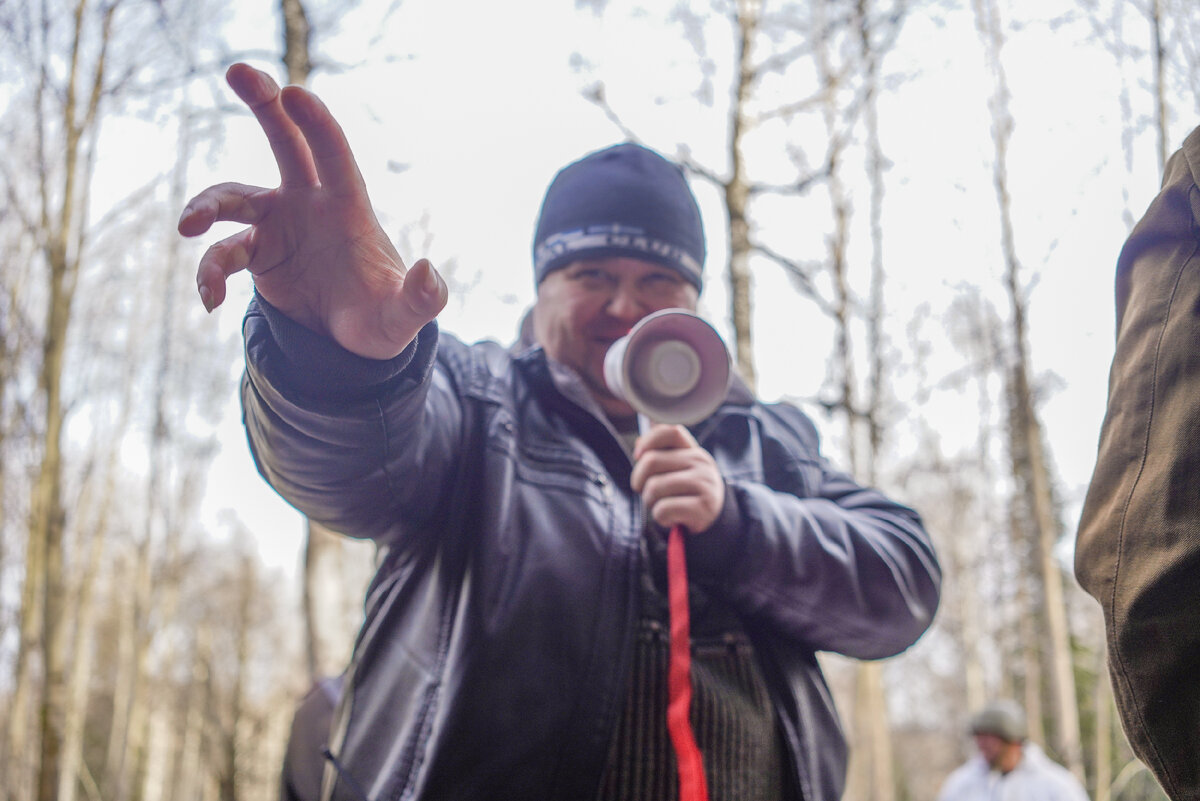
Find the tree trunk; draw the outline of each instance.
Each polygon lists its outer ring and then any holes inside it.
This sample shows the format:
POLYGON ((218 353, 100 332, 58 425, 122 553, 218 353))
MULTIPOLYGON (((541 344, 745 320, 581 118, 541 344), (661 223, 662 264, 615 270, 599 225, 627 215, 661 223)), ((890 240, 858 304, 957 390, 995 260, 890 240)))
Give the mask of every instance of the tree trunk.
POLYGON ((735 360, 740 374, 753 390, 757 380, 753 346, 752 322, 753 314, 752 285, 749 261, 752 248, 749 233, 748 210, 750 187, 744 159, 745 138, 750 124, 746 115, 755 76, 753 48, 761 16, 762 0, 738 0, 736 17, 737 47, 734 103, 730 113, 730 130, 729 143, 730 175, 724 187, 725 205, 729 230, 729 256, 728 269, 730 317, 734 333, 735 360))
POLYGON ((1015 411, 1011 433, 1014 475, 1023 489, 1039 557, 1051 664, 1051 687, 1054 700, 1056 749, 1066 765, 1080 780, 1085 782, 1079 720, 1064 599, 1062 574, 1052 553, 1061 527, 1054 514, 1047 460, 1029 382, 1026 299, 1020 277, 1021 267, 1016 251, 1007 170, 1007 150, 1013 127, 1006 76, 1001 58, 1003 35, 998 11, 991 0, 974 0, 977 24, 985 46, 994 83, 991 108, 995 154, 993 177, 999 208, 1002 246, 1005 262, 1005 284, 1011 308, 1011 401, 1015 411))
MULTIPOLYGON (((838 82, 828 49, 830 16, 826 14, 829 3, 825 0, 818 6, 815 53, 820 86, 824 89, 822 109, 828 146, 827 157, 828 172, 827 183, 833 217, 827 256, 834 294, 832 305, 835 327, 834 363, 838 407, 846 417, 846 450, 850 472, 855 475, 874 471, 874 454, 860 450, 860 433, 864 415, 860 404, 851 334, 854 300, 852 294, 847 254, 851 208, 842 173, 846 142, 844 111, 838 105, 838 82)), ((890 801, 895 795, 895 785, 889 721, 881 666, 876 663, 857 663, 855 667, 855 707, 850 786, 857 787, 859 796, 874 801, 890 801)))
POLYGON ((280 0, 280 6, 283 34, 283 50, 282 59, 286 71, 288 83, 302 86, 306 85, 313 69, 310 50, 311 36, 311 26, 302 0, 280 0))
POLYGON ((954 536, 951 546, 969 577, 959 582, 959 607, 962 611, 963 640, 966 657, 964 671, 966 711, 972 713, 982 708, 989 700, 983 662, 985 637, 994 636, 997 615, 992 614, 988 626, 981 625, 983 600, 977 588, 981 586, 982 572, 980 568, 989 558, 987 545, 995 532, 1002 531, 1007 517, 1000 511, 991 488, 999 485, 995 472, 991 446, 996 415, 989 383, 1002 350, 999 320, 990 313, 990 305, 979 308, 978 316, 972 327, 973 335, 971 361, 979 366, 976 373, 978 414, 980 425, 975 448, 982 490, 979 494, 980 510, 976 530, 983 533, 970 542, 954 536))
POLYGON ((1112 771, 1113 713, 1114 700, 1107 670, 1107 653, 1103 638, 1100 638, 1101 645, 1096 658, 1096 683, 1094 696, 1095 712, 1095 771, 1093 792, 1090 797, 1095 801, 1110 801, 1112 797, 1111 790, 1113 775, 1112 771))
POLYGON ((43 676, 38 715, 39 760, 37 798, 41 801, 54 801, 57 795, 68 692, 65 678, 67 641, 63 541, 66 513, 62 501, 63 466, 62 437, 66 414, 62 393, 65 348, 79 269, 83 212, 90 175, 80 148, 85 136, 94 134, 104 81, 105 57, 117 3, 111 4, 104 12, 97 43, 84 43, 87 2, 78 0, 73 15, 73 42, 69 56, 61 123, 64 135, 63 171, 59 209, 51 213, 51 198, 43 185, 43 228, 49 234, 44 254, 49 275, 42 362, 39 383, 45 414, 42 460, 31 506, 33 513, 30 537, 41 551, 41 621, 43 632, 40 640, 43 676), (100 50, 93 73, 81 75, 84 49, 98 44, 100 50), (81 80, 85 91, 81 98, 78 93, 81 80))
MULTIPOLYGON (((69 694, 65 718, 62 767, 59 778, 58 801, 75 801, 80 771, 85 768, 83 764, 84 727, 87 718, 89 683, 94 667, 93 651, 96 604, 94 598, 94 589, 98 567, 103 561, 105 539, 106 515, 102 515, 101 521, 94 532, 87 557, 81 565, 82 574, 79 583, 69 681, 69 694)), ((115 474, 115 469, 109 469, 109 475, 115 474)), ((111 484, 107 495, 111 498, 111 484)))
POLYGON ((1154 93, 1157 153, 1158 159, 1159 175, 1163 174, 1169 153, 1169 127, 1166 76, 1166 55, 1163 37, 1163 11, 1162 0, 1152 0, 1149 20, 1152 36, 1153 89, 1154 93))
POLYGON ((137 795, 138 801, 162 801, 171 797, 168 792, 171 769, 170 765, 176 740, 173 735, 177 728, 173 725, 171 709, 163 704, 156 704, 148 713, 147 729, 148 733, 145 762, 140 791, 137 795))
MULTIPOLYGON (((1016 605, 1019 616, 1018 632, 1019 636, 1018 647, 1024 675, 1023 702, 1027 718, 1028 737, 1034 742, 1045 745, 1047 740, 1043 723, 1044 718, 1042 695, 1044 683, 1039 644, 1041 640, 1034 624, 1034 604, 1023 581, 1018 587, 1016 605)), ((1020 534, 1014 524, 1013 537, 1016 542, 1020 534)))
POLYGON ((36 529, 31 525, 30 534, 25 547, 24 574, 18 622, 18 645, 14 676, 14 686, 8 724, 8 751, 5 790, 8 801, 21 801, 33 797, 32 783, 34 768, 30 734, 34 729, 31 713, 37 690, 33 675, 34 657, 42 651, 40 642, 43 634, 41 601, 44 551, 42 537, 32 536, 36 529))
POLYGON ((1130 88, 1125 65, 1128 55, 1124 42, 1124 16, 1125 2, 1119 0, 1113 4, 1112 28, 1114 33, 1114 47, 1120 81, 1119 100, 1121 123, 1121 147, 1127 180, 1122 182, 1122 219, 1125 225, 1126 231, 1131 231, 1135 224, 1135 215, 1131 204, 1130 185, 1134 170, 1134 139, 1135 133, 1130 88))
POLYGON ((105 785, 107 795, 116 798, 127 798, 130 787, 134 786, 137 769, 143 754, 146 732, 146 699, 143 693, 149 640, 144 634, 144 614, 149 605, 151 591, 148 547, 144 546, 136 549, 130 569, 132 590, 121 606, 118 669, 111 731, 106 762, 105 785))
POLYGON ((871 264, 867 314, 867 347, 869 363, 869 395, 865 412, 868 435, 869 468, 864 480, 871 486, 878 484, 877 457, 882 445, 882 424, 880 420, 884 390, 885 338, 883 330, 885 274, 883 264, 884 243, 882 218, 883 212, 885 159, 880 139, 877 100, 879 88, 879 67, 880 55, 873 40, 872 0, 857 0, 855 12, 863 74, 863 107, 867 157, 866 171, 869 187, 869 227, 871 247, 871 264))
POLYGON ((361 589, 363 584, 358 567, 369 567, 368 553, 357 548, 361 543, 348 543, 345 537, 312 521, 307 521, 303 585, 304 618, 306 627, 307 658, 310 680, 337 675, 345 668, 351 654, 356 633, 361 623, 362 614, 361 589), (361 559, 363 566, 352 564, 361 559))
POLYGON ((188 801, 201 798, 202 772, 202 751, 204 744, 205 712, 209 708, 206 703, 208 699, 206 691, 209 685, 207 655, 210 650, 210 633, 206 625, 202 624, 196 633, 193 644, 194 651, 191 657, 192 679, 186 690, 183 730, 179 737, 181 744, 174 784, 177 799, 188 801))

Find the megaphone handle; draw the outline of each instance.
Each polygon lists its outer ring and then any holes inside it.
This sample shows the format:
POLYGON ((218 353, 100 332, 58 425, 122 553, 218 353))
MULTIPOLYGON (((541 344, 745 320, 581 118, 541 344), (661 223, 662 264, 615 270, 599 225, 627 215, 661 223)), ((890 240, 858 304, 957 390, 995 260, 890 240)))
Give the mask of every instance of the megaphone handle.
POLYGON ((690 675, 690 632, 688 594, 683 526, 675 525, 670 529, 667 552, 668 592, 670 623, 670 653, 669 657, 667 725, 677 759, 679 778, 679 801, 707 801, 708 796, 701 752, 697 746, 689 718, 692 690, 690 675))

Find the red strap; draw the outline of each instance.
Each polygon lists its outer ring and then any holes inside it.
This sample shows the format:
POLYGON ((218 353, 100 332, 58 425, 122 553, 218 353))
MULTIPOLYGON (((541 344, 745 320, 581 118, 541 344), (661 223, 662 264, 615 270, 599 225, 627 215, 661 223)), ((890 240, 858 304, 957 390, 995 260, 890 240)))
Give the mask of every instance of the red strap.
POLYGON ((708 795, 701 754, 695 740, 689 719, 692 690, 690 675, 690 647, 688 591, 682 526, 675 526, 670 530, 667 553, 668 591, 670 618, 670 658, 669 662, 667 724, 677 758, 680 786, 679 801, 707 801, 708 795))

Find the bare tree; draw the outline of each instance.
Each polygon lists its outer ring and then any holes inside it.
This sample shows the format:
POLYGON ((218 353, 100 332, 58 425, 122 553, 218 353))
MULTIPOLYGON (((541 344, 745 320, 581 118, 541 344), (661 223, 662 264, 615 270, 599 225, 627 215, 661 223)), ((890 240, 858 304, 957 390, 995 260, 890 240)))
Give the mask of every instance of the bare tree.
POLYGON ((14 43, 36 75, 32 94, 37 160, 41 167, 36 206, 23 216, 35 226, 46 284, 38 381, 41 420, 40 466, 32 491, 16 682, 9 737, 11 752, 19 759, 24 750, 24 731, 33 730, 38 746, 36 798, 46 801, 56 798, 67 704, 66 665, 67 639, 63 542, 67 513, 63 503, 63 432, 67 411, 63 396, 63 374, 68 332, 86 237, 86 216, 92 153, 108 77, 107 55, 119 1, 93 11, 81 0, 70 11, 65 52, 55 52, 56 43, 45 34, 52 29, 49 8, 23 9, 28 15, 14 16, 12 29, 27 35, 14 43), (42 682, 34 686, 31 671, 34 654, 40 661, 42 682), (29 728, 25 710, 30 702, 36 709, 36 722, 29 728))
POLYGON ((66 706, 62 764, 59 778, 58 801, 74 801, 81 783, 95 785, 95 780, 84 762, 84 743, 90 697, 90 679, 95 667, 95 645, 98 609, 97 584, 107 577, 101 569, 109 548, 109 532, 114 526, 116 499, 120 496, 116 482, 121 474, 119 446, 129 428, 134 406, 132 398, 135 381, 125 381, 116 419, 111 427, 98 425, 95 439, 100 469, 95 470, 97 480, 84 485, 76 505, 81 523, 90 533, 87 556, 77 564, 75 578, 71 581, 73 630, 70 652, 69 698, 66 706))
MULTIPOLYGON (((846 120, 840 99, 842 82, 829 45, 838 41, 835 31, 838 10, 833 2, 814 3, 817 24, 814 53, 819 85, 826 87, 820 103, 827 147, 828 174, 825 183, 829 196, 832 224, 826 238, 828 245, 827 263, 832 285, 831 313, 834 319, 834 347, 830 363, 835 399, 830 406, 845 414, 847 433, 845 441, 850 472, 864 476, 864 469, 874 472, 875 451, 861 451, 857 434, 862 408, 851 329, 857 303, 851 289, 849 246, 852 209, 843 174, 852 119, 846 120)), ((888 735, 889 725, 881 666, 877 663, 855 664, 854 707, 850 737, 852 743, 847 793, 854 797, 884 801, 894 798, 893 756, 888 735)), ((857 27, 860 47, 866 20, 862 19, 857 27)), ((860 3, 854 11, 865 10, 860 3)))
MULTIPOLYGON (((197 633, 193 646, 197 680, 202 694, 201 769, 215 784, 217 797, 224 801, 277 796, 279 756, 260 744, 280 709, 290 721, 290 704, 282 703, 290 693, 288 682, 280 682, 288 668, 280 656, 291 656, 284 645, 292 631, 279 625, 281 608, 275 585, 279 578, 265 572, 255 556, 242 549, 206 550, 193 555, 207 566, 210 572, 182 589, 188 602, 188 629, 197 633)), ((234 533, 247 534, 243 528, 234 533)))
MULTIPOLYGON (((881 61, 893 45, 907 6, 902 2, 885 5, 859 0, 849 5, 833 2, 817 4, 814 54, 818 85, 825 87, 820 104, 825 135, 827 175, 824 184, 829 196, 831 218, 826 261, 832 289, 828 307, 834 322, 834 349, 830 362, 834 399, 825 406, 845 416, 847 461, 851 471, 873 485, 881 481, 880 464, 886 405, 884 362, 887 348, 884 330, 884 255, 882 222, 885 166, 877 114, 881 61), (854 209, 846 182, 856 125, 861 125, 868 200, 869 264, 864 292, 855 290, 850 249, 854 209), (861 323, 865 331, 865 343, 855 347, 853 330, 861 323), (840 55, 832 46, 845 39, 840 55), (859 367, 865 367, 865 380, 860 378, 859 367)), ((861 663, 856 666, 855 707, 850 794, 882 801, 896 797, 897 783, 882 663, 861 663)))
POLYGON ((976 22, 993 81, 993 92, 989 101, 994 149, 993 184, 997 197, 1005 273, 1004 283, 1010 306, 1009 359, 1007 374, 1010 409, 1010 451, 1014 476, 1021 491, 1014 521, 1031 531, 1042 582, 1042 606, 1046 619, 1046 636, 1051 665, 1050 685, 1054 701, 1055 747, 1073 773, 1085 781, 1078 711, 1061 570, 1053 552, 1062 530, 1053 501, 1049 463, 1030 379, 1026 288, 1016 247, 1008 173, 1008 150, 1014 123, 1010 110, 1010 96, 1001 52, 1005 37, 999 10, 993 0, 973 0, 976 22))
POLYGON ((735 19, 737 35, 734 101, 730 116, 730 133, 728 145, 729 175, 723 183, 726 212, 730 238, 727 275, 730 288, 730 315, 735 335, 736 362, 749 385, 753 387, 757 382, 757 372, 753 355, 750 259, 752 249, 748 211, 752 187, 746 171, 744 151, 746 135, 753 124, 747 113, 756 76, 754 45, 761 22, 762 0, 738 0, 735 19))
MULTIPOLYGON (((730 238, 724 275, 729 287, 729 313, 734 335, 733 352, 740 373, 752 387, 757 383, 753 341, 753 258, 764 258, 784 269, 803 295, 828 313, 827 301, 818 294, 813 280, 821 262, 794 257, 756 237, 753 207, 763 197, 804 197, 828 175, 828 164, 810 165, 803 148, 785 140, 772 140, 773 146, 792 155, 794 174, 780 181, 776 175, 761 179, 750 174, 746 154, 780 123, 788 129, 800 118, 818 115, 823 94, 829 87, 817 86, 806 56, 811 56, 817 39, 808 3, 782 3, 768 14, 761 0, 716 0, 711 18, 682 4, 671 11, 670 19, 680 27, 702 68, 696 95, 708 106, 716 106, 710 84, 713 59, 706 33, 709 23, 721 19, 728 33, 731 80, 728 101, 713 122, 728 133, 724 140, 725 169, 713 168, 695 157, 688 142, 677 144, 675 156, 686 168, 716 188, 722 199, 730 238), (763 82, 794 80, 803 93, 783 101, 765 98, 763 82)), ((595 77, 584 93, 629 140, 642 141, 611 101, 605 81, 595 77)), ((606 1, 589 4, 596 12, 607 6, 606 1)))
POLYGON ((1169 152, 1169 131, 1167 92, 1165 76, 1166 66, 1166 51, 1164 43, 1164 34, 1163 5, 1162 0, 1150 0, 1147 16, 1150 24, 1152 40, 1153 90, 1157 139, 1157 150, 1159 173, 1163 172, 1169 152))
MULTIPOLYGON (((166 265, 168 273, 153 276, 170 282, 179 265, 152 248, 171 225, 150 202, 161 177, 150 169, 144 183, 114 200, 92 190, 109 122, 136 99, 133 115, 154 113, 161 85, 178 86, 160 73, 145 85, 138 82, 142 70, 153 71, 156 57, 165 54, 166 4, 134 0, 93 4, 83 0, 66 6, 50 3, 4 7, 1 31, 25 84, 16 83, 17 98, 8 110, 30 114, 24 133, 9 140, 10 152, 29 155, 5 166, 4 187, 14 219, 21 220, 24 238, 38 244, 25 280, 10 297, 38 341, 36 393, 21 401, 38 436, 30 499, 18 648, 4 773, 7 792, 18 799, 72 797, 81 785, 93 794, 98 790, 82 746, 89 723, 89 667, 97 640, 93 631, 96 570, 110 561, 106 491, 130 467, 116 458, 140 411, 135 389, 148 387, 137 368, 146 362, 146 321, 136 316, 144 308, 158 309, 176 326, 183 320, 165 303, 131 309, 129 278, 146 287, 146 264, 166 265), (93 438, 65 437, 68 424, 75 418, 93 438), (104 417, 114 405, 120 410, 113 426, 104 417), (40 323, 27 311, 40 306, 40 323)), ((203 392, 183 403, 171 402, 171 388, 160 383, 151 394, 173 410, 181 430, 186 415, 203 410, 203 392)), ((212 370, 193 359, 188 374, 211 387, 212 370)), ((177 503, 159 482, 156 503, 177 503)), ((129 685, 129 698, 138 697, 136 674, 129 685)), ((153 461, 176 464, 160 452, 153 461)), ((151 429, 166 430, 162 415, 151 429)))

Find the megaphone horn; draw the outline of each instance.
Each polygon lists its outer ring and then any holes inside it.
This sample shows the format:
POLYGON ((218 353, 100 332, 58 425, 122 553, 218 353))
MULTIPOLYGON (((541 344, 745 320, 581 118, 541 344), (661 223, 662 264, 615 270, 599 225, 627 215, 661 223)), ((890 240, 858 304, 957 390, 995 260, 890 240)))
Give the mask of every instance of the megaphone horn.
POLYGON ((726 397, 731 379, 730 356, 721 337, 710 324, 692 312, 681 309, 666 309, 650 314, 638 322, 628 334, 613 343, 606 354, 603 375, 610 391, 627 402, 639 413, 657 422, 690 425, 705 419, 715 411, 726 397))

